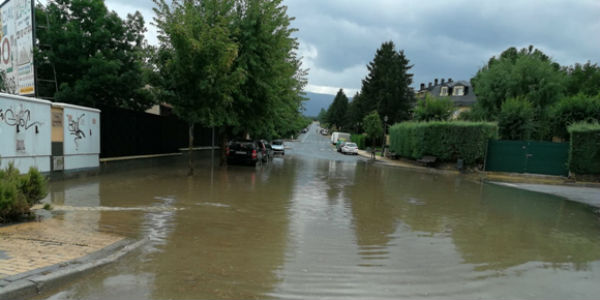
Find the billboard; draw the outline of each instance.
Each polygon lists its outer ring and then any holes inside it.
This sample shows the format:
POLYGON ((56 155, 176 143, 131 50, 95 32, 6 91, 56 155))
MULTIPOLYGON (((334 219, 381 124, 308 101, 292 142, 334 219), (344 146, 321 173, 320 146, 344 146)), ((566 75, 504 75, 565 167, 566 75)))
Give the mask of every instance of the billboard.
POLYGON ((1 26, 0 35, 0 71, 4 71, 4 80, 7 93, 22 95, 34 95, 35 91, 35 86, 33 58, 33 35, 32 0, 9 0, 0 5, 0 22, 1 26))

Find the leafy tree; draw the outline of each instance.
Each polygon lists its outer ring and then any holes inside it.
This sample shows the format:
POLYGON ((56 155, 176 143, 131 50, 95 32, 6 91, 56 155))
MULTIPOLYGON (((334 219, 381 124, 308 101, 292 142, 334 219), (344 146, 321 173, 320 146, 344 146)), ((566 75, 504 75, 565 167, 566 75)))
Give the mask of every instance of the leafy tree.
POLYGON ((498 118, 498 123, 500 138, 508 140, 526 140, 530 138, 534 128, 533 122, 534 114, 534 108, 530 102, 523 98, 511 98, 503 102, 498 118))
POLYGON ((337 128, 339 131, 346 123, 346 115, 348 108, 348 99, 343 90, 344 89, 340 89, 336 95, 332 103, 329 107, 327 113, 327 120, 330 125, 337 128))
POLYGON ((58 0, 49 2, 46 6, 38 5, 35 11, 36 23, 44 25, 43 29, 37 30, 36 34, 40 48, 35 49, 35 61, 39 78, 48 79, 56 79, 56 84, 38 86, 38 95, 59 101, 95 107, 102 106, 115 106, 139 110, 145 109, 153 104, 153 100, 149 92, 145 87, 141 70, 145 30, 143 16, 138 12, 127 16, 126 20, 122 20, 115 12, 108 12, 103 0, 58 0))
POLYGON ((241 79, 239 88, 232 94, 236 104, 230 113, 237 115, 239 123, 231 129, 235 132, 249 133, 254 137, 263 137, 267 138, 287 136, 297 132, 306 125, 306 120, 302 116, 300 112, 304 99, 302 90, 306 82, 306 71, 301 68, 300 58, 297 57, 298 43, 291 35, 297 30, 289 26, 293 19, 287 15, 286 9, 281 0, 267 1, 257 0, 236 1, 233 34, 239 46, 238 55, 234 63, 235 67, 243 70, 245 76, 241 79))
POLYGON ((566 91, 568 95, 575 95, 579 93, 589 96, 595 96, 600 94, 600 67, 596 64, 591 64, 589 61, 583 65, 579 64, 572 66, 563 68, 567 74, 566 87, 566 91))
POLYGON ((233 66, 238 53, 238 46, 233 39, 231 29, 233 1, 206 0, 198 3, 190 1, 174 2, 170 5, 163 0, 155 0, 156 22, 161 31, 161 69, 164 89, 169 96, 168 100, 173 105, 175 114, 189 123, 189 175, 193 174, 192 150, 194 127, 196 123, 209 127, 237 124, 232 95, 242 77, 242 71, 233 66))
POLYGON ((475 121, 477 122, 486 120, 486 113, 484 109, 483 110, 477 101, 469 110, 465 110, 460 113, 458 117, 459 120, 468 121, 475 121))
POLYGON ((482 67, 471 80, 477 99, 479 107, 484 111, 487 119, 493 120, 500 111, 503 102, 509 98, 523 97, 529 100, 535 109, 538 119, 546 108, 560 99, 564 92, 565 74, 560 70, 560 66, 539 50, 531 47, 518 51, 513 47, 504 51, 498 58, 492 57, 486 66, 482 67))
POLYGON ((317 119, 323 127, 327 122, 327 110, 326 110, 323 108, 322 107, 317 117, 317 119))
POLYGON ((382 121, 377 111, 374 111, 364 117, 363 121, 363 125, 366 133, 368 137, 372 140, 372 145, 375 145, 377 139, 381 138, 383 135, 383 130, 382 121))
POLYGON ((564 139, 568 139, 569 135, 567 131, 567 127, 572 124, 578 122, 583 121, 591 123, 596 122, 600 122, 600 93, 596 96, 587 96, 583 93, 578 94, 570 97, 565 97, 553 105, 549 113, 554 135, 564 139))
POLYGON ((411 88, 413 74, 407 72, 412 68, 403 51, 396 51, 394 43, 390 41, 382 44, 380 48, 378 49, 372 62, 367 66, 369 73, 366 78, 362 81, 361 95, 363 102, 361 109, 363 116, 372 111, 377 109, 378 114, 388 116, 389 123, 393 123, 410 119, 410 110, 414 101, 414 95, 411 88))
POLYGON ((428 121, 437 120, 442 121, 449 120, 454 110, 454 103, 447 97, 439 98, 435 98, 428 94, 426 94, 425 98, 419 100, 415 108, 414 115, 414 119, 418 121, 428 121))
POLYGON ((362 129, 362 123, 364 115, 361 112, 361 108, 362 100, 361 96, 359 92, 357 92, 352 99, 352 101, 348 105, 348 107, 345 118, 346 123, 344 127, 347 128, 356 133, 360 133, 362 129))

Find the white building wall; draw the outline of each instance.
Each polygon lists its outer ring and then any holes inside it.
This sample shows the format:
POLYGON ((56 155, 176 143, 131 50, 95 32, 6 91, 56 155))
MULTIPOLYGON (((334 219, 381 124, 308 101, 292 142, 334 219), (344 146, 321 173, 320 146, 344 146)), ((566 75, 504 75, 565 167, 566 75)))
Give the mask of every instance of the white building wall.
POLYGON ((18 169, 23 173, 27 171, 31 166, 36 167, 43 172, 50 172, 51 142, 51 133, 50 112, 51 102, 32 98, 0 93, 0 168, 6 168, 10 162, 13 162, 18 169))
POLYGON ((53 106, 58 106, 63 108, 64 140, 64 170, 74 170, 78 169, 99 167, 100 139, 100 110, 91 108, 61 103, 54 103, 53 106))

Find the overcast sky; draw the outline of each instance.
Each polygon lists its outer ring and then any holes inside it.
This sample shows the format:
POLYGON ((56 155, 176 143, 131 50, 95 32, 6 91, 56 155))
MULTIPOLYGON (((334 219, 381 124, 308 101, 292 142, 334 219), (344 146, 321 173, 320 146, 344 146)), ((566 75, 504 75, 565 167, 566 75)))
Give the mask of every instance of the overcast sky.
MULTIPOLYGON (((361 81, 367 74, 366 66, 373 58, 376 51, 384 41, 393 41, 398 50, 404 50, 406 56, 414 66, 411 71, 414 75, 413 87, 418 88, 420 82, 428 83, 435 78, 451 78, 455 80, 469 80, 492 56, 497 55, 510 46, 521 48, 531 44, 538 48, 562 65, 569 65, 580 62, 600 63, 600 0, 455 0, 283 0, 288 7, 288 15, 297 18, 291 25, 299 30, 296 35, 300 43, 299 55, 303 57, 303 66, 309 70, 307 91, 334 94, 342 87, 350 97, 361 87, 361 81)), ((152 44, 156 44, 156 29, 149 24, 154 15, 151 0, 109 0, 105 2, 109 9, 114 10, 122 16, 138 10, 144 15, 148 26, 147 39, 152 44)))

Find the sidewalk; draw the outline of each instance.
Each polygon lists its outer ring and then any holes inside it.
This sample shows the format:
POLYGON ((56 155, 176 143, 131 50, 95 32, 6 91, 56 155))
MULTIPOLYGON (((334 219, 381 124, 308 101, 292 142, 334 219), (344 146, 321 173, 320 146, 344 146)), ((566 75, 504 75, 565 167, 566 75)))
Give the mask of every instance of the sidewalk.
MULTIPOLYGON (((406 162, 401 160, 395 160, 388 158, 379 156, 375 156, 375 161, 382 164, 399 167, 412 169, 417 170, 434 173, 451 174, 455 174, 457 175, 461 173, 457 170, 453 170, 432 168, 427 167, 418 165, 415 163, 406 162)), ((371 155, 369 152, 359 149, 358 154, 366 158, 371 159, 371 155)))
POLYGON ((139 245, 121 236, 98 232, 90 228, 74 225, 51 218, 45 220, 14 224, 0 227, 0 299, 16 299, 32 296, 49 287, 83 272, 115 260, 139 245))
MULTIPOLYGON (((532 191, 554 195, 568 199, 572 201, 583 203, 600 208, 600 183, 592 182, 577 182, 571 179, 565 177, 530 174, 504 173, 498 172, 473 172, 464 174, 467 178, 479 181, 485 181, 496 184, 532 191)), ((458 171, 445 169, 429 168, 413 164, 400 160, 394 160, 376 155, 376 162, 388 165, 441 174, 462 174, 458 171)), ((371 155, 368 151, 359 150, 359 155, 371 159, 371 155)))

